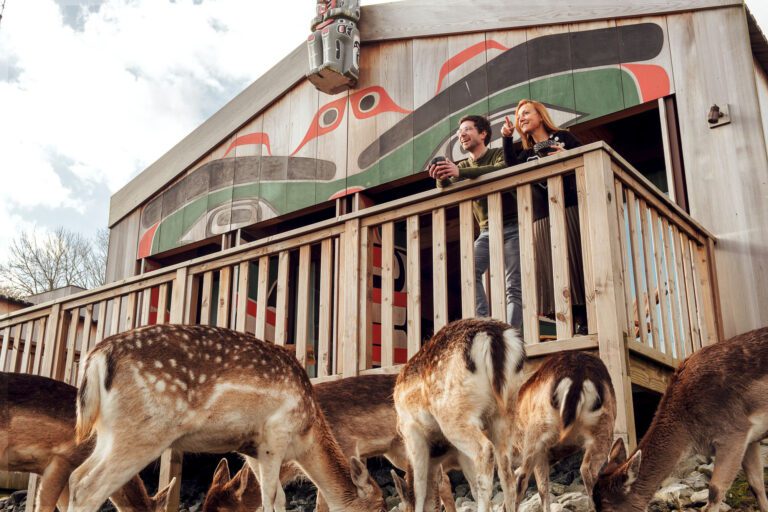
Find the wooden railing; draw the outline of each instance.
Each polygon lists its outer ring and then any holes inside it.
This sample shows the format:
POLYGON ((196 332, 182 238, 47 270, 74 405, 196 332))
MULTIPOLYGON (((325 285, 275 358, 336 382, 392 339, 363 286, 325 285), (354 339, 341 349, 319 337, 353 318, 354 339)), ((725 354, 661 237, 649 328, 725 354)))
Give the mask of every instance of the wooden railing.
POLYGON ((472 200, 486 198, 489 205, 490 270, 486 283, 492 317, 504 319, 506 312, 503 236, 503 193, 516 191, 523 301, 523 334, 530 356, 568 349, 598 349, 612 376, 619 402, 629 405, 617 418, 617 433, 634 438, 626 350, 669 367, 703 345, 717 341, 720 331, 712 236, 604 143, 594 143, 562 154, 376 206, 0 317, 0 367, 6 371, 29 372, 77 384, 87 350, 109 335, 152 323, 200 323, 231 327, 292 348, 312 377, 322 379, 391 370, 419 350, 423 339, 452 319, 475 315, 472 200), (582 312, 575 323, 574 311, 582 312))

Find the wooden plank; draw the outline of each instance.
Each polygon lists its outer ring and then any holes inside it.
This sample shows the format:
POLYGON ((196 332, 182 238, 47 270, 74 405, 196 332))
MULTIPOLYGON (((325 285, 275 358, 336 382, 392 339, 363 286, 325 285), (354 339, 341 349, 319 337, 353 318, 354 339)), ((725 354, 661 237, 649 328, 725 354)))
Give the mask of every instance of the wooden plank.
POLYGON ((600 358, 605 362, 611 376, 616 394, 617 403, 624 406, 618 408, 614 431, 633 447, 635 441, 634 417, 631 388, 627 364, 627 349, 623 335, 622 326, 624 291, 618 286, 620 282, 621 262, 620 245, 615 241, 618 230, 613 194, 614 186, 610 157, 607 153, 597 152, 585 156, 586 192, 588 213, 590 222, 590 238, 595 288, 595 300, 600 358))
POLYGON ((669 317, 670 311, 667 298, 668 292, 668 283, 663 278, 665 274, 663 259, 663 237, 659 232, 659 217, 657 212, 651 208, 650 236, 653 241, 653 252, 655 260, 656 274, 656 280, 658 288, 660 310, 660 321, 664 339, 664 349, 665 353, 671 356, 673 343, 672 334, 669 317))
POLYGON ((699 305, 699 313, 702 330, 702 342, 706 345, 710 345, 718 342, 717 331, 717 327, 715 323, 715 309, 714 309, 712 288, 710 280, 710 268, 707 259, 707 246, 698 246, 692 243, 691 249, 695 267, 696 277, 695 281, 697 302, 699 305))
MULTIPOLYGON (((239 263, 238 270, 237 300, 236 303, 236 325, 235 329, 240 332, 246 332, 247 314, 248 289, 249 271, 249 261, 239 263)), ((257 310, 257 325, 259 316, 263 317, 265 323, 265 314, 260 316, 257 310)), ((257 338, 263 340, 265 336, 259 336, 257 333, 257 338)), ((257 309, 260 307, 257 303, 257 309)))
POLYGON ((152 288, 145 288, 142 292, 141 311, 140 313, 138 325, 143 326, 149 325, 149 317, 151 309, 151 300, 152 288))
POLYGON ((506 318, 507 314, 504 245, 502 201, 500 191, 488 195, 488 210, 489 260, 489 271, 490 285, 489 304, 491 317, 506 322, 512 320, 506 318))
POLYGON ((686 294, 692 333, 692 350, 695 351, 701 348, 705 343, 706 338, 703 334, 700 320, 699 305, 696 300, 695 281, 695 271, 690 248, 691 240, 681 232, 680 237, 681 251, 683 262, 683 269, 686 288, 686 294))
POLYGON ((278 259, 277 292, 276 309, 275 343, 281 346, 285 346, 287 334, 288 302, 289 271, 290 255, 288 251, 279 252, 278 259))
MULTIPOLYGON (((589 251, 590 245, 589 239, 590 233, 588 213, 586 206, 586 188, 584 167, 576 168, 576 180, 579 220, 583 268, 584 276, 585 304, 587 316, 588 332, 592 333, 596 332, 596 326, 594 298, 594 281, 592 271, 591 255, 589 251)), ((624 222, 619 222, 619 242, 623 245, 624 226, 624 222)), ((622 195, 616 195, 617 213, 623 206, 622 195)), ((628 288, 624 284, 624 275, 623 271, 626 265, 622 265, 622 284, 625 289, 628 288)), ((620 245, 623 258, 626 256, 622 245, 620 245)))
POLYGON ((12 343, 9 342, 7 357, 7 363, 0 365, 0 369, 4 369, 9 372, 18 372, 18 365, 20 357, 22 342, 22 324, 18 324, 16 332, 12 343))
POLYGON ((11 346, 10 327, 6 327, 3 331, 3 336, 2 347, 0 350, 0 370, 3 371, 11 371, 5 367, 9 358, 9 352, 11 346))
POLYGON ((203 276, 202 294, 200 308, 200 325, 210 325, 210 318, 212 306, 212 295, 213 275, 213 271, 207 271, 203 276))
POLYGON ((40 371, 40 375, 52 378, 54 377, 54 364, 57 352, 59 348, 58 345, 60 341, 59 336, 61 325, 61 304, 54 304, 52 307, 46 323, 47 327, 42 347, 43 351, 43 357, 40 371))
MULTIPOLYGON (((34 343, 34 334, 36 322, 30 321, 26 323, 25 328, 27 333, 20 365, 19 372, 24 373, 30 373, 31 368, 30 367, 31 359, 30 361, 31 349, 34 343)), ((4 366, 0 364, 0 369, 4 366)))
POLYGON ((709 237, 706 243, 707 253, 707 260, 709 268, 709 274, 711 293, 713 299, 714 315, 714 321, 716 326, 717 340, 726 340, 725 336, 722 311, 722 305, 717 272, 715 240, 709 237))
POLYGON ((345 377, 357 375, 358 369, 358 348, 359 280, 360 242, 360 224, 359 219, 354 219, 345 222, 345 231, 341 249, 344 255, 342 273, 339 286, 344 292, 340 292, 340 302, 344 305, 340 308, 344 314, 340 317, 339 322, 342 326, 340 344, 342 356, 342 372, 345 377))
POLYGON ((436 332, 448 323, 447 284, 447 262, 446 241, 445 208, 439 208, 432 211, 432 245, 433 293, 433 309, 434 331, 436 332))
POLYGON ((296 356, 302 367, 306 368, 307 362, 308 332, 308 322, 311 317, 309 295, 310 277, 311 255, 311 246, 306 245, 301 247, 299 251, 299 263, 297 288, 296 319, 296 335, 295 340, 296 356))
POLYGON ((158 489, 163 488, 169 484, 173 478, 176 478, 176 483, 168 494, 166 508, 167 512, 175 511, 179 509, 182 469, 183 453, 169 448, 163 451, 160 460, 160 467, 158 489))
MULTIPOLYGON (((653 262, 651 242, 651 236, 648 218, 648 206, 644 200, 640 198, 639 203, 640 221, 642 233, 641 237, 644 257, 644 266, 647 290, 647 305, 649 313, 652 342, 652 346, 657 350, 661 351, 661 343, 659 330, 660 322, 656 308, 656 297, 660 292, 658 286, 655 282, 654 273, 652 268, 653 262)), ((642 315, 640 305, 638 307, 638 315, 642 315)))
MULTIPOLYGON (((565 214, 563 181, 562 177, 548 178, 547 182, 549 206, 549 219, 551 234, 551 243, 554 295, 555 303, 556 329, 558 339, 571 338, 573 331, 573 320, 571 308, 571 292, 570 287, 569 260, 565 214)), ((592 234, 587 237, 591 238, 592 234)))
POLYGON ((675 226, 671 226, 672 234, 672 246, 674 250, 675 270, 679 285, 679 290, 680 312, 683 330, 681 343, 684 349, 683 353, 685 358, 694 352, 693 337, 689 307, 689 302, 685 277, 685 273, 683 269, 684 263, 684 254, 682 253, 680 232, 675 226))
POLYGON ((174 281, 171 294, 171 302, 170 323, 175 324, 182 324, 184 321, 187 304, 188 269, 185 266, 176 270, 176 278, 174 281))
POLYGON ((79 308, 75 308, 69 311, 69 326, 66 341, 66 359, 64 369, 64 382, 73 385, 77 385, 73 378, 75 349, 76 349, 77 334, 80 317, 80 312, 79 308))
POLYGON ((414 215, 407 218, 407 353, 408 360, 419 351, 421 346, 421 257, 419 215, 414 215))
POLYGON ((461 269, 461 286, 462 294, 461 301, 463 318, 472 318, 476 316, 475 268, 474 255, 474 220, 471 201, 464 201, 459 204, 460 224, 460 238, 459 243, 460 247, 461 269))
POLYGON ((629 368, 630 378, 633 384, 643 387, 661 394, 665 392, 669 383, 669 379, 672 373, 669 369, 648 361, 640 357, 630 357, 629 368))
POLYGON ((666 99, 663 97, 657 99, 661 132, 661 136, 664 156, 666 180, 668 187, 668 193, 669 197, 672 201, 676 201, 674 171, 672 149, 673 146, 672 137, 677 137, 677 134, 670 134, 667 119, 669 114, 666 104, 666 99))
POLYGON ((168 291, 169 283, 162 283, 159 287, 159 292, 156 321, 157 324, 164 324, 168 319, 167 311, 168 291))
POLYGON ((231 267, 227 266, 222 268, 219 272, 219 282, 217 308, 217 327, 229 327, 230 298, 231 292, 231 267))
POLYGON ((122 303, 122 296, 115 296, 112 301, 112 311, 110 321, 110 327, 109 334, 110 336, 116 334, 120 332, 120 319, 122 303))
POLYGON ((358 359, 360 371, 372 367, 373 363, 373 250, 372 231, 378 228, 361 228, 360 239, 360 289, 359 293, 360 301, 360 317, 359 350, 358 359))
MULTIPOLYGON (((85 307, 85 311, 84 324, 80 347, 80 356, 78 376, 78 387, 84 375, 85 364, 87 360, 87 355, 90 349, 91 331, 93 315, 93 310, 94 306, 91 304, 85 307)), ((148 319, 148 315, 143 318, 148 319)), ((145 294, 149 295, 148 290, 145 294)))
POLYGON ((320 276, 319 311, 318 330, 318 354, 316 358, 318 367, 317 377, 329 376, 330 372, 330 365, 331 361, 330 354, 331 325, 333 309, 332 299, 333 300, 332 288, 333 250, 331 238, 321 241, 320 276))
POLYGON ((123 327, 123 331, 132 330, 136 325, 136 316, 137 296, 137 292, 132 292, 127 295, 126 312, 126 316, 124 320, 123 327))
POLYGON ((639 338, 643 344, 649 344, 645 320, 645 315, 643 311, 644 303, 644 297, 647 297, 644 288, 645 281, 642 275, 642 244, 637 217, 637 204, 634 193, 629 187, 626 191, 627 195, 627 200, 628 216, 630 235, 630 242, 632 254, 632 264, 634 276, 635 299, 634 300, 636 314, 634 316, 639 333, 639 338))
POLYGON ((520 256, 523 311, 523 322, 524 338, 527 345, 532 345, 540 342, 539 328, 537 287, 536 280, 536 255, 533 232, 533 206, 531 184, 521 186, 517 190, 517 197, 519 228, 520 256))
POLYGON ((262 256, 259 260, 258 278, 257 287, 257 307, 256 316, 255 335, 259 340, 266 340, 266 317, 269 288, 269 256, 262 256))
POLYGON ((561 339, 549 341, 545 343, 538 343, 526 347, 526 356, 529 360, 567 351, 577 350, 582 351, 597 349, 599 345, 597 335, 591 334, 592 335, 580 336, 568 339, 561 339))
POLYGON ((633 296, 632 292, 633 278, 630 272, 629 255, 630 248, 629 247, 628 222, 626 218, 623 185, 619 180, 614 180, 617 216, 618 227, 620 231, 619 238, 620 249, 622 254, 622 280, 625 293, 625 300, 626 328, 629 335, 634 339, 634 328, 635 316, 632 310, 633 296))
POLYGON ((185 291, 183 301, 183 307, 181 323, 186 324, 192 324, 196 322, 198 317, 198 299, 200 284, 200 280, 198 276, 189 272, 189 268, 185 267, 186 273, 185 291))
POLYGON ((394 225, 391 221, 382 225, 381 232, 382 243, 381 250, 381 365, 386 367, 394 365, 394 225))
POLYGON ((674 334, 674 339, 676 350, 676 357, 681 360, 685 358, 685 340, 681 333, 681 325, 682 320, 680 310, 676 272, 677 263, 672 257, 670 238, 670 229, 668 220, 662 217, 662 240, 666 264, 665 268, 666 272, 666 278, 669 290, 669 300, 671 308, 671 327, 674 334))
POLYGON ((38 320, 40 325, 35 346, 34 360, 32 364, 32 368, 30 373, 36 375, 40 374, 43 349, 43 341, 46 335, 46 325, 48 321, 47 317, 38 320))

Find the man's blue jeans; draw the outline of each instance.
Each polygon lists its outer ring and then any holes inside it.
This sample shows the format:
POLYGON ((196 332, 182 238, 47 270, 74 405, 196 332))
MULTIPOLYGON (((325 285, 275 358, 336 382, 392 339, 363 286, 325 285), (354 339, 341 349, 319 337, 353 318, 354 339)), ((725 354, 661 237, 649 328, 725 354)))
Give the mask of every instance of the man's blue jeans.
MULTIPOLYGON (((518 329, 522 326, 522 296, 520 266, 519 236, 517 222, 513 221, 505 225, 503 231, 507 313, 506 319, 509 324, 518 329)), ((474 243, 474 247, 476 294, 476 315, 482 317, 489 316, 488 303, 484 289, 482 276, 488 270, 490 261, 489 254, 489 234, 487 230, 482 230, 474 243)))

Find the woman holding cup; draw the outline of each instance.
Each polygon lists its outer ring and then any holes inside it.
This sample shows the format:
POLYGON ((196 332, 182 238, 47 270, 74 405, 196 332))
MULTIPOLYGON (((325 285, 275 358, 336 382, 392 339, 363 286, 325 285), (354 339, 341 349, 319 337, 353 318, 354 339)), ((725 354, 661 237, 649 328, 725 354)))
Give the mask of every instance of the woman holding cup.
POLYGON ((525 162, 533 158, 547 156, 568 149, 580 146, 581 142, 569 132, 558 127, 552 120, 545 106, 536 100, 523 99, 517 104, 514 125, 507 115, 501 130, 506 165, 510 166, 525 162), (513 145, 513 136, 515 129, 520 134, 523 148, 520 152, 516 152, 513 145))

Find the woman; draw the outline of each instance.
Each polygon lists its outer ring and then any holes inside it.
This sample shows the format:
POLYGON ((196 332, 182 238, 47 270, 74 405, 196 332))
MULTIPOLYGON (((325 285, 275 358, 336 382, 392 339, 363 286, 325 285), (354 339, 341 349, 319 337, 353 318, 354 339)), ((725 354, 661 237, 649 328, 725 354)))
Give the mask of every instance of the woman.
POLYGON ((580 146, 581 142, 569 132, 561 129, 554 124, 545 106, 538 101, 523 99, 517 105, 514 126, 507 115, 501 130, 506 165, 510 166, 525 162, 531 158, 545 156, 568 149, 580 146), (518 154, 515 150, 513 144, 513 136, 515 129, 520 133, 523 148, 518 154))

